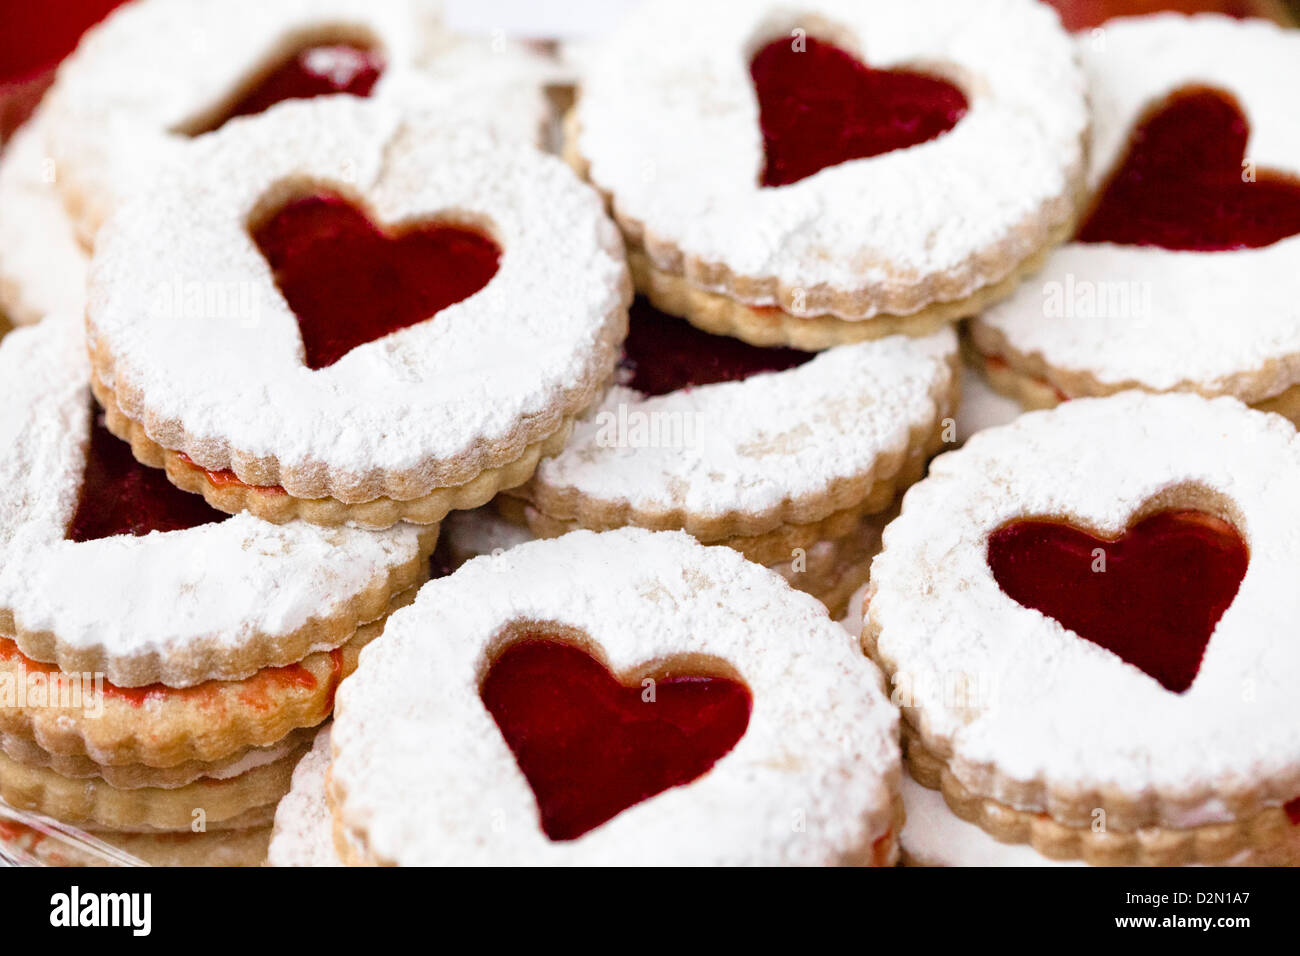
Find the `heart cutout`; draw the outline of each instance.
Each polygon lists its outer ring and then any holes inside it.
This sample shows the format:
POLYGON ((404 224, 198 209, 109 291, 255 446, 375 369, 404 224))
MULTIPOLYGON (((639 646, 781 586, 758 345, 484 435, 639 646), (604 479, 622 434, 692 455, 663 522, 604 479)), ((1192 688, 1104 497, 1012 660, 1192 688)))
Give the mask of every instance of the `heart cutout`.
POLYGON ((1196 510, 1162 511, 1143 519, 1114 541, 1101 538, 1058 520, 1016 520, 994 531, 988 541, 987 562, 1003 592, 1021 605, 1042 612, 1076 634, 1103 647, 1148 674, 1168 690, 1180 694, 1192 686, 1213 630, 1235 597, 1249 560, 1248 549, 1234 527, 1224 520, 1196 510))
POLYGON ((473 295, 491 280, 498 268, 502 251, 494 240, 473 229, 439 222, 411 225, 391 234, 381 229, 347 199, 333 193, 323 192, 290 201, 264 220, 251 232, 255 243, 271 269, 280 290, 299 323, 308 368, 327 368, 358 346, 433 317, 438 312, 473 295))
POLYGON ((182 491, 170 483, 162 470, 141 465, 133 456, 129 445, 112 435, 105 426, 97 409, 92 409, 92 424, 83 479, 77 508, 65 533, 67 540, 82 542, 120 535, 142 536, 154 531, 182 530, 224 520, 229 516, 210 507, 202 496, 182 491))
POLYGON ((1300 233, 1300 178, 1268 170, 1255 170, 1253 182, 1243 180, 1249 124, 1236 99, 1221 91, 1202 87, 1188 87, 1175 92, 1145 114, 1134 129, 1122 161, 1108 179, 1075 241, 1090 243, 1108 242, 1189 251, 1218 251, 1263 247, 1300 233))
POLYGON ((783 347, 758 347, 728 336, 715 335, 702 331, 684 320, 661 312, 639 295, 630 309, 629 328, 620 364, 621 382, 646 395, 663 395, 680 389, 728 381, 738 381, 763 372, 782 371, 798 366, 814 358, 816 354, 783 347))
POLYGON ((300 48, 262 73, 238 93, 229 104, 193 123, 185 125, 181 130, 184 135, 195 136, 214 131, 233 118, 260 113, 281 101, 313 98, 320 95, 345 94, 368 98, 384 69, 385 63, 381 54, 364 45, 341 43, 316 43, 300 48))
POLYGON ((687 784, 704 774, 737 743, 747 728, 753 700, 747 687, 735 678, 664 672, 654 679, 652 700, 645 700, 649 688, 623 684, 601 663, 579 647, 527 633, 497 657, 482 682, 481 696, 536 796, 544 833, 553 841, 572 840, 601 825, 624 810, 671 787, 687 784))
POLYGON ((967 98, 957 86, 936 77, 913 71, 872 69, 835 45, 809 36, 797 41, 782 37, 767 44, 752 58, 750 71, 757 97, 766 158, 761 184, 767 187, 789 185, 830 166, 920 144, 951 130, 968 110, 967 98))

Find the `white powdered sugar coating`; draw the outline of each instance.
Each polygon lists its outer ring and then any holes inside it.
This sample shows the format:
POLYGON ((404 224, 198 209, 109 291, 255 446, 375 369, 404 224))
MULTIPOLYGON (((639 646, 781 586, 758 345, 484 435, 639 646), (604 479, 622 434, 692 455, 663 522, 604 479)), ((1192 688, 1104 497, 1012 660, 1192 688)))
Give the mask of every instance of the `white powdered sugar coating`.
POLYGON ((1262 788, 1265 803, 1284 803, 1300 791, 1300 723, 1296 717, 1300 656, 1288 628, 1300 613, 1300 590, 1293 585, 1300 544, 1300 440, 1285 418, 1247 409, 1234 399, 1129 392, 1109 398, 1076 400, 975 435, 963 448, 936 458, 927 477, 905 495, 902 514, 884 531, 884 550, 872 564, 869 600, 881 658, 890 662, 916 709, 905 712, 932 751, 945 754, 954 776, 974 793, 1038 813, 1053 793, 1122 793, 1134 801, 1156 795, 1174 827, 1233 819, 1221 794, 1262 788), (1117 536, 1152 497, 1189 485, 1217 493, 1250 551, 1249 564, 1234 600, 1217 624, 1194 682, 1184 694, 1170 692, 1137 667, 1005 595, 985 560, 990 532, 1015 518, 1059 516, 1102 536, 1117 536), (953 695, 949 678, 963 674, 979 684, 979 693, 953 695))
POLYGON ((49 147, 59 163, 70 204, 87 212, 84 238, 89 239, 97 226, 131 193, 149 187, 157 168, 183 147, 188 137, 179 132, 226 102, 250 80, 306 44, 322 42, 372 42, 386 63, 370 97, 381 100, 419 99, 447 114, 448 121, 493 127, 499 132, 537 142, 547 111, 535 58, 513 43, 491 48, 486 41, 459 40, 441 28, 439 5, 431 0, 227 0, 143 0, 120 8, 88 33, 75 53, 61 67, 50 99, 49 147))
POLYGON ((949 392, 957 339, 948 327, 923 338, 896 336, 832 348, 801 365, 784 371, 759 373, 742 380, 686 388, 650 397, 623 385, 612 388, 600 405, 579 422, 563 452, 540 463, 533 482, 556 494, 575 493, 589 499, 630 502, 635 509, 682 510, 696 516, 760 513, 804 497, 821 495, 837 483, 867 473, 882 457, 907 451, 911 432, 939 419, 937 400, 949 392), (659 446, 629 447, 632 431, 638 424, 660 431, 659 446))
POLYGON ((30 324, 54 312, 84 313, 88 258, 78 242, 52 178, 55 168, 44 147, 44 112, 38 109, 31 119, 15 133, 0 156, 0 311, 15 324, 30 324))
POLYGON ((390 617, 384 638, 363 651, 359 670, 341 687, 333 736, 333 778, 344 797, 338 812, 379 858, 406 864, 658 864, 691 865, 830 863, 880 837, 891 827, 891 801, 898 785, 897 715, 879 690, 879 674, 820 604, 727 547, 704 548, 682 533, 624 529, 600 534, 582 531, 471 561, 453 575, 427 584, 414 604, 390 617), (526 622, 551 622, 584 632, 615 674, 684 654, 703 655, 728 664, 753 692, 753 710, 745 735, 706 775, 637 804, 574 841, 552 843, 540 829, 535 798, 478 692, 505 628, 526 622), (803 833, 791 825, 796 813, 807 823, 803 833))
MULTIPOLYGON (((738 276, 776 280, 784 290, 867 290, 887 305, 939 275, 954 299, 978 289, 989 258, 1017 263, 1034 250, 1027 226, 1067 199, 1082 161, 1082 138, 1088 122, 1082 78, 1055 12, 1031 0, 908 0, 812 0, 799 6, 749 0, 671 0, 643 6, 587 63, 578 108, 578 152, 590 163, 589 178, 612 196, 617 215, 644 225, 646 248, 661 269, 681 272, 671 248, 710 265, 690 273, 690 280, 709 288, 722 288, 708 277, 721 266, 738 276), (830 167, 789 186, 763 189, 764 148, 749 63, 757 49, 797 28, 831 39, 881 69, 919 68, 952 78, 966 93, 970 109, 953 129, 928 143, 830 167)), ((745 301, 777 305, 775 297, 745 294, 745 301)))
POLYGON ((253 635, 291 635, 313 620, 342 612, 349 602, 389 572, 414 560, 419 551, 418 530, 406 524, 380 533, 346 529, 324 529, 300 522, 276 526, 244 514, 186 530, 76 542, 64 538, 80 497, 91 418, 88 365, 79 316, 53 316, 37 326, 12 332, 0 345, 0 447, 7 449, 0 461, 0 606, 12 610, 20 629, 54 633, 61 643, 80 649, 101 648, 109 655, 139 658, 152 653, 174 655, 189 645, 235 649, 253 635))
POLYGON ((293 773, 290 791, 282 798, 276 810, 273 831, 267 855, 267 865, 278 867, 343 867, 334 845, 332 816, 326 799, 326 777, 331 757, 331 725, 327 725, 316 734, 314 745, 299 762, 293 773))
MULTIPOLYGON (((114 361, 110 382, 121 404, 163 446, 186 452, 204 468, 240 468, 246 458, 273 458, 281 468, 326 472, 329 495, 376 475, 421 468, 419 489, 412 478, 395 496, 408 499, 426 493, 492 443, 507 441, 518 455, 555 412, 555 406, 605 375, 609 343, 617 335, 628 283, 619 239, 596 194, 559 161, 524 145, 505 144, 479 131, 446 129, 437 115, 413 113, 346 96, 285 103, 191 143, 184 162, 159 176, 149 194, 124 207, 100 234, 91 274, 88 334, 114 361), (502 248, 499 270, 483 289, 425 321, 359 346, 325 369, 307 368, 298 323, 249 233, 246 221, 266 195, 290 181, 358 197, 376 222, 389 224, 435 216, 483 226, 502 248), (233 319, 218 309, 166 308, 170 289, 251 286, 254 321, 233 319)), ((290 473, 275 482, 301 498, 321 495, 290 473)))
MULTIPOLYGON (((1194 389, 1213 394, 1233 394, 1251 403, 1277 394, 1300 381, 1300 235, 1261 248, 1216 252, 1177 251, 1147 246, 1071 243, 1054 252, 1044 270, 1003 303, 987 311, 977 322, 1001 333, 1012 348, 1064 371, 1087 374, 1108 388, 1140 386, 1152 390, 1194 389), (1116 305, 1088 306, 1048 310, 1049 292, 1059 291, 1067 307, 1086 290, 1116 305)), ((1300 34, 1259 20, 1241 21, 1214 15, 1187 17, 1172 14, 1112 21, 1098 34, 1078 38, 1078 52, 1088 75, 1094 112, 1089 182, 1094 191, 1122 159, 1133 126, 1148 108, 1185 85, 1220 88, 1237 98, 1251 127, 1245 158, 1258 169, 1300 176, 1300 122, 1296 122, 1295 90, 1300 83, 1300 34)))

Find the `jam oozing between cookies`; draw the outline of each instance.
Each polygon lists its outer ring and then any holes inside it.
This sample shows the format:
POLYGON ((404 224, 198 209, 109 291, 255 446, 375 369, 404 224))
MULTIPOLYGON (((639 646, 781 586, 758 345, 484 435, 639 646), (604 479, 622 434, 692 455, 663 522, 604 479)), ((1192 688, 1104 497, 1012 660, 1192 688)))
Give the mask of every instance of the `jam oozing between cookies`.
POLYGON ((1247 547, 1233 526, 1218 517, 1192 510, 1171 510, 1150 515, 1113 540, 1102 539, 1059 520, 1016 520, 994 531, 988 542, 987 561, 1002 591, 1023 606, 1041 611, 1075 633, 1107 649, 1148 674, 1168 690, 1181 694, 1192 685, 1214 628, 1235 597, 1249 560, 1247 547))
POLYGON ((764 187, 792 184, 829 166, 920 144, 951 130, 964 116, 969 105, 963 91, 943 79, 914 71, 872 69, 851 54, 827 42, 807 36, 800 50, 789 36, 768 43, 752 58, 750 72, 757 96, 766 157, 761 183, 764 187))
POLYGON ((437 222, 418 224, 390 232, 375 225, 361 209, 337 194, 322 192, 293 200, 260 223, 253 231, 254 241, 271 268, 280 291, 299 322, 307 366, 317 370, 333 364, 357 346, 434 317, 436 313, 475 294, 494 277, 502 251, 493 239, 472 228, 437 222))
MULTIPOLYGON (((156 683, 134 687, 122 687, 107 681, 102 684, 104 699, 121 701, 133 707, 141 707, 151 701, 167 700, 178 704, 189 703, 201 708, 222 709, 234 702, 262 712, 283 709, 287 696, 313 694, 321 686, 315 673, 302 661, 284 666, 262 668, 249 677, 239 681, 212 680, 184 688, 175 688, 156 683)), ((35 661, 23 655, 15 642, 7 638, 0 638, 0 661, 18 666, 22 674, 52 674, 60 672, 57 665, 35 661)), ((332 710, 334 693, 343 676, 343 649, 337 648, 329 652, 329 668, 323 706, 319 713, 326 717, 332 710)))
POLYGON ((651 684, 622 685, 604 665, 579 648, 535 634, 509 646, 491 666, 481 686, 481 696, 536 796, 544 832, 553 841, 573 840, 632 806, 671 787, 687 784, 704 774, 740 740, 748 725, 752 704, 750 692, 742 682, 728 677, 661 672, 651 684))
POLYGON ((1172 94, 1145 115, 1131 135, 1126 154, 1102 190, 1077 237, 1078 242, 1154 246, 1172 250, 1219 251, 1263 247, 1300 233, 1300 178, 1250 166, 1246 154, 1250 126, 1238 103, 1226 92, 1200 87, 1187 87, 1172 94))
POLYGON ((623 383, 647 395, 663 395, 683 388, 744 379, 757 373, 788 370, 814 358, 816 354, 783 347, 766 348, 749 345, 740 340, 701 331, 686 321, 661 312, 638 296, 631 309, 629 330, 620 364, 623 383))
POLYGON ((312 45, 299 50, 273 68, 217 115, 185 131, 190 135, 198 135, 216 130, 235 117, 257 114, 282 101, 297 99, 306 99, 329 94, 349 94, 361 97, 369 96, 384 69, 384 58, 379 52, 354 44, 334 43, 312 45))
POLYGON ((66 531, 67 540, 82 542, 119 535, 142 536, 154 531, 176 531, 225 520, 228 516, 211 508, 201 496, 180 490, 170 483, 161 469, 150 468, 137 462, 128 445, 111 434, 103 424, 102 413, 95 407, 79 501, 73 518, 66 531))

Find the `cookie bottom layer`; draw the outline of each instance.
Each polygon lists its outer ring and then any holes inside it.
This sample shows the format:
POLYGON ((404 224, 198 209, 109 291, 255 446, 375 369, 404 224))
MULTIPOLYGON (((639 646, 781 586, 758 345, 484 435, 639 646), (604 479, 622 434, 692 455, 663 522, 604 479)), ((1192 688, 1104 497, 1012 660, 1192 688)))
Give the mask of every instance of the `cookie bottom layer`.
POLYGON ((183 490, 202 495, 211 507, 230 514, 247 513, 276 524, 299 520, 326 527, 349 525, 370 530, 384 530, 401 521, 430 526, 440 521, 451 511, 475 508, 491 500, 498 492, 521 485, 530 478, 542 457, 558 454, 567 441, 578 415, 566 416, 552 435, 530 445, 512 462, 483 470, 466 484, 438 489, 407 501, 386 497, 350 504, 335 498, 297 498, 278 487, 250 485, 224 474, 220 477, 192 463, 179 452, 161 446, 148 437, 142 424, 126 416, 117 405, 113 391, 92 375, 92 391, 104 410, 107 427, 115 436, 129 444, 136 459, 146 466, 163 469, 171 482, 183 490))
MULTIPOLYGON (((82 706, 0 707, 0 732, 21 737, 54 756, 87 758, 95 764, 118 766, 129 765, 169 769, 191 762, 211 764, 248 750, 277 743, 297 729, 317 726, 331 714, 336 686, 355 670, 361 649, 381 634, 388 614, 412 601, 416 588, 412 588, 389 601, 382 618, 358 628, 346 642, 333 650, 311 653, 290 667, 266 669, 243 681, 210 682, 182 690, 161 689, 147 693, 142 701, 104 693, 102 714, 82 706)), ((24 677, 28 663, 0 655, 0 674, 11 673, 16 681, 24 677)))
POLYGON ((928 750, 904 720, 903 727, 904 757, 915 782, 942 793, 945 803, 958 818, 976 826, 1002 843, 1027 845, 1050 861, 1080 860, 1094 866, 1159 866, 1252 864, 1263 865, 1300 865, 1300 827, 1291 823, 1282 807, 1271 807, 1247 819, 1185 828, 1154 826, 1128 832, 1105 827, 1103 815, 1093 827, 1066 826, 1045 813, 1017 809, 971 792, 954 777, 945 761, 928 750))
MULTIPOLYGON (((1049 409, 1072 398, 1103 397, 1124 389, 1105 387, 1089 377, 1070 376, 1072 384, 1084 386, 1083 390, 1067 392, 1049 378, 1050 372, 1046 367, 1031 369, 1020 366, 1018 360, 1007 353, 990 354, 981 351, 964 336, 963 351, 967 362, 996 392, 1017 402, 1027 410, 1049 409)), ((1300 428, 1300 384, 1293 384, 1277 394, 1261 399, 1241 399, 1254 408, 1282 415, 1300 428)), ((1221 393, 1206 389, 1201 393, 1210 398, 1221 393)))
MULTIPOLYGON (((856 322, 828 315, 798 316, 774 306, 751 306, 720 293, 702 289, 683 277, 659 270, 644 251, 629 247, 628 260, 636 289, 661 311, 684 319, 707 333, 735 337, 751 345, 763 347, 790 347, 811 352, 902 333, 917 337, 931 334, 951 322, 968 316, 1010 294, 1023 276, 1020 272, 963 300, 932 305, 914 314, 902 316, 884 314, 856 322)), ((1041 260, 1025 267, 1030 272, 1041 266, 1041 260)))
POLYGON ((0 754, 20 765, 53 772, 63 777, 85 781, 99 780, 116 789, 131 790, 147 788, 174 790, 201 780, 229 779, 253 767, 272 763, 310 742, 314 729, 302 728, 293 731, 283 739, 267 746, 247 748, 215 762, 188 761, 172 767, 156 768, 141 764, 101 765, 85 756, 73 755, 65 756, 48 752, 29 739, 22 736, 0 733, 0 754))
POLYGON ((76 835, 52 828, 40 829, 0 818, 0 852, 20 863, 34 865, 78 867, 97 867, 139 861, 153 866, 168 867, 212 866, 217 867, 252 867, 262 865, 265 860, 271 832, 267 826, 196 833, 99 833, 90 835, 92 839, 108 845, 107 853, 76 835), (127 855, 125 861, 118 853, 127 855))
POLYGON ((301 747, 278 760, 227 779, 205 779, 174 789, 146 788, 126 790, 113 787, 102 780, 68 778, 49 770, 26 766, 0 754, 0 799, 14 808, 37 813, 67 823, 117 830, 189 831, 197 819, 210 829, 227 829, 241 826, 243 814, 275 804, 289 789, 293 768, 304 751, 301 747))

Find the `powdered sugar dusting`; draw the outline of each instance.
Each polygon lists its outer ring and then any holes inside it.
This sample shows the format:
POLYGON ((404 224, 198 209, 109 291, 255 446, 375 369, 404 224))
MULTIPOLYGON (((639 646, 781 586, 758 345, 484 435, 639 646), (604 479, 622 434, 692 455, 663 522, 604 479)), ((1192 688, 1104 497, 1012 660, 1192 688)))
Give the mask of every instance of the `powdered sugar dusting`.
MULTIPOLYGON (((910 0, 813 0, 797 7, 747 0, 674 0, 646 5, 590 60, 579 101, 579 151, 590 163, 591 180, 613 195, 618 215, 644 224, 647 247, 661 269, 681 270, 664 249, 670 247, 743 277, 774 278, 788 288, 870 290, 886 300, 941 274, 954 297, 975 291, 984 258, 1007 256, 1013 265, 1031 252, 1028 224, 1069 207, 1072 182, 1082 163, 1082 138, 1087 122, 1082 79, 1054 12, 1030 0, 910 0), (951 77, 967 92, 969 112, 950 132, 925 144, 827 168, 796 184, 768 190, 758 186, 764 154, 748 60, 761 45, 796 28, 830 38, 880 68, 923 67, 951 77)), ((710 288, 718 287, 703 268, 689 278, 710 288)))
POLYGON ((400 863, 587 864, 826 864, 882 835, 890 825, 890 803, 899 781, 896 714, 878 690, 879 675, 818 603, 728 548, 705 548, 683 534, 626 529, 600 534, 579 531, 554 540, 526 543, 496 557, 474 559, 451 576, 427 584, 413 605, 390 618, 384 638, 363 651, 360 668, 340 689, 333 739, 333 778, 346 796, 340 809, 347 827, 364 832, 373 853, 400 863), (753 715, 740 742, 703 777, 637 804, 574 842, 550 842, 541 831, 534 797, 478 693, 501 629, 519 621, 554 622, 586 632, 615 673, 688 652, 727 662, 753 692, 753 715))
POLYGON ((868 472, 882 456, 906 452, 911 432, 939 419, 938 399, 949 393, 957 336, 948 328, 921 339, 899 336, 832 348, 796 368, 750 376, 744 380, 691 387, 651 398, 623 385, 610 390, 603 403, 578 424, 565 450, 540 464, 533 482, 556 494, 572 493, 649 510, 685 510, 693 515, 718 516, 734 513, 762 513, 787 501, 823 494, 836 483, 868 472), (639 424, 648 439, 654 427, 658 445, 631 446, 631 429, 639 424))
MULTIPOLYGON (((1053 254, 1043 272, 978 321, 1002 334, 1016 351, 1032 355, 1063 371, 1087 373, 1108 387, 1136 385, 1153 390, 1192 389, 1234 395, 1254 403, 1300 382, 1300 303, 1295 276, 1300 257, 1300 235, 1261 248, 1219 252, 1174 251, 1151 247, 1071 243, 1053 254), (1048 315, 1045 306, 1049 286, 1064 290, 1066 283, 1104 298, 1112 290, 1138 292, 1130 308, 1099 306, 1048 315)), ((1238 98, 1251 126, 1246 158, 1258 166, 1300 176, 1300 123, 1296 122, 1294 91, 1300 83, 1300 35, 1259 20, 1243 22, 1211 14, 1187 18, 1174 14, 1112 21, 1099 35, 1079 37, 1078 50, 1089 80, 1094 111, 1090 183, 1095 190, 1121 158, 1133 126, 1148 107, 1184 85, 1219 87, 1238 98)))
POLYGON ((489 127, 503 134, 537 143, 547 111, 535 58, 511 43, 494 52, 482 41, 460 41, 441 29, 439 4, 430 0, 274 0, 223 0, 141 0, 116 10, 101 26, 89 32, 74 55, 63 64, 50 99, 49 147, 68 177, 63 187, 72 206, 84 213, 82 225, 88 240, 111 211, 133 192, 150 187, 156 169, 184 146, 185 137, 176 131, 228 100, 243 82, 312 39, 375 43, 386 63, 371 98, 396 101, 413 96, 462 123, 489 127))
MULTIPOLYGON (((232 448, 247 456, 274 458, 282 468, 327 473, 342 484, 374 474, 419 468, 424 488, 404 488, 404 499, 426 493, 492 442, 507 441, 518 447, 548 436, 557 405, 604 380, 623 321, 627 283, 620 242, 595 193, 558 161, 525 146, 502 144, 483 132, 446 129, 437 115, 415 114, 347 96, 286 103, 191 143, 185 164, 161 175, 147 198, 128 205, 101 233, 91 279, 89 326, 97 347, 113 356, 112 386, 128 415, 144 422, 156 442, 185 452, 205 467, 231 467, 232 448), (482 290, 425 321, 356 348, 330 367, 312 371, 303 364, 300 330, 245 225, 250 215, 275 187, 303 181, 360 197, 381 224, 439 215, 484 226, 503 249, 499 272, 482 290), (157 306, 160 290, 228 283, 251 287, 256 319, 245 323, 207 309, 179 316, 157 306)), ((292 473, 279 480, 292 495, 314 497, 292 473)))
POLYGON ((1070 793, 1119 790, 1136 800, 1157 791, 1177 804, 1175 826, 1192 826, 1227 818, 1222 794, 1261 786, 1270 801, 1286 802, 1300 789, 1300 722, 1294 719, 1299 658, 1286 624, 1300 614, 1300 594, 1293 582, 1300 531, 1300 443, 1292 426, 1279 416, 1248 410, 1234 399, 1128 393, 1105 399, 1081 399, 975 435, 963 448, 934 460, 928 477, 906 493, 902 514, 884 532, 884 550, 873 563, 869 601, 880 653, 903 676, 917 711, 907 713, 932 748, 953 755, 948 762, 958 781, 978 794, 1013 803, 1014 794, 987 792, 988 767, 1002 778, 1070 793), (1251 552, 1249 565, 1234 601, 1218 622, 1195 681, 1186 693, 1173 694, 1139 669, 1003 594, 986 562, 987 537, 996 527, 1019 517, 1064 516, 1103 535, 1119 534, 1152 497, 1192 483, 1221 494, 1251 552), (944 677, 969 674, 981 687, 978 695, 946 695, 944 677))
POLYGON ((313 620, 342 612, 350 601, 392 570, 414 561, 419 551, 418 531, 407 524, 379 533, 347 529, 323 529, 299 522, 278 526, 244 515, 186 530, 76 542, 65 540, 65 531, 79 500, 90 426, 89 370, 79 316, 54 316, 37 326, 12 333, 0 345, 0 445, 7 450, 0 462, 0 607, 9 608, 22 629, 55 633, 61 642, 76 648, 103 648, 107 654, 139 658, 152 652, 174 656, 189 645, 235 649, 254 635, 288 635, 313 620))
POLYGON ((41 109, 13 136, 0 157, 0 308, 15 324, 30 324, 53 312, 83 314, 88 258, 80 246, 53 182, 58 170, 44 148, 44 113, 41 109))
POLYGON ((280 802, 276 810, 274 826, 267 859, 269 865, 280 867, 343 867, 334 846, 332 817, 326 798, 326 778, 331 756, 330 741, 331 729, 328 725, 317 733, 314 744, 295 767, 290 791, 280 802))

